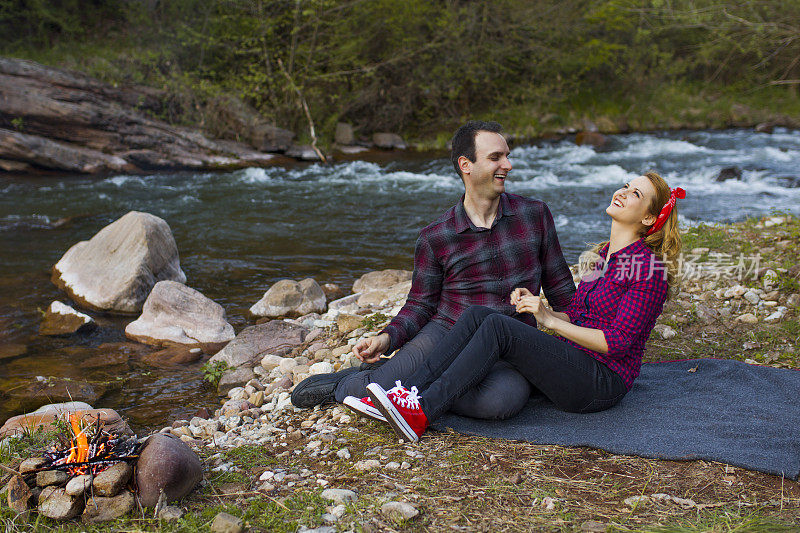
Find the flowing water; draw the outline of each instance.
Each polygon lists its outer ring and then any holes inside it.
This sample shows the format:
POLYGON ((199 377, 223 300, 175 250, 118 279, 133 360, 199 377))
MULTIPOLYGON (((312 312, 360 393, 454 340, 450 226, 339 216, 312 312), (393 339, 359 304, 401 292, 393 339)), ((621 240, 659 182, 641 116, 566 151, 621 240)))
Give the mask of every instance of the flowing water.
MULTIPOLYGON (((313 277, 321 283, 332 282, 348 288, 359 275, 372 270, 413 267, 413 245, 419 230, 456 202, 464 189, 446 157, 402 154, 379 162, 351 161, 326 166, 315 164, 211 173, 178 173, 97 177, 67 176, 4 178, 0 181, 0 420, 47 402, 47 397, 32 398, 20 393, 36 381, 52 377, 94 381, 101 398, 96 405, 116 408, 139 427, 156 427, 170 419, 190 415, 200 406, 213 407, 217 401, 213 390, 202 382, 199 363, 179 368, 155 368, 144 365, 130 348, 98 345, 124 342, 123 328, 131 318, 99 317, 99 326, 94 332, 69 338, 39 337, 40 310, 64 296, 49 280, 50 269, 73 243, 90 238, 101 228, 131 210, 145 211, 166 219, 175 235, 188 284, 224 306, 237 332, 247 325, 246 311, 276 279, 313 277), (102 367, 112 353, 116 364, 102 367), (11 358, 9 354, 24 350, 26 354, 11 358)), ((610 223, 604 213, 613 189, 651 168, 661 172, 672 186, 682 186, 689 196, 679 204, 684 223, 735 221, 780 210, 800 215, 800 131, 778 129, 771 135, 742 130, 677 132, 612 136, 611 146, 601 151, 565 140, 518 147, 512 151, 513 170, 506 186, 508 191, 544 200, 552 210, 567 261, 574 262, 587 244, 607 237, 610 223), (742 180, 715 182, 720 169, 734 166, 742 170, 742 180)))

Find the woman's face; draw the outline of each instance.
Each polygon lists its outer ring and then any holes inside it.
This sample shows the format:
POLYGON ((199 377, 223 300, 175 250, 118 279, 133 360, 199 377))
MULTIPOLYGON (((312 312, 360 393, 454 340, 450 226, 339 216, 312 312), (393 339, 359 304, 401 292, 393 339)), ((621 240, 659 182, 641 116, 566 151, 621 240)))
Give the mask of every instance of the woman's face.
POLYGON ((614 220, 621 223, 633 225, 651 225, 655 220, 656 216, 648 211, 655 194, 655 189, 650 180, 645 176, 640 176, 625 184, 613 194, 611 203, 605 211, 614 220))

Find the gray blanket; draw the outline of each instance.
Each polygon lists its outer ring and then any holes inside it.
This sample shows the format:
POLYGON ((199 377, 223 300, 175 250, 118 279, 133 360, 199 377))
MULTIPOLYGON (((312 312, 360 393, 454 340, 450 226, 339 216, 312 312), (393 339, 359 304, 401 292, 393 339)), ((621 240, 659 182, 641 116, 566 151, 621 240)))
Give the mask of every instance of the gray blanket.
POLYGON ((435 422, 431 429, 451 428, 460 433, 526 441, 539 444, 595 447, 619 454, 674 460, 709 460, 796 479, 800 473, 800 371, 757 366, 729 360, 701 359, 672 362, 645 363, 631 390, 616 407, 599 413, 577 414, 559 411, 542 396, 533 397, 520 414, 506 421, 486 421, 448 414, 435 422))

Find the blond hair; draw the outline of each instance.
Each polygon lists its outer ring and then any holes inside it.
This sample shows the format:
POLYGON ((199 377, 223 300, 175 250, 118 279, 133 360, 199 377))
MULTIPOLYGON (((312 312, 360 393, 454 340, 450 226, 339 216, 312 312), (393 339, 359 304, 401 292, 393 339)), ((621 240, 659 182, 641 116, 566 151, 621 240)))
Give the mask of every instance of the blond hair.
MULTIPOLYGON (((641 235, 646 245, 662 260, 666 268, 668 284, 670 288, 670 293, 674 292, 679 282, 680 256, 682 241, 678 226, 678 214, 677 205, 675 205, 663 226, 652 234, 646 235, 651 226, 642 226, 641 235)), ((664 206, 670 199, 671 189, 664 179, 657 173, 652 170, 642 174, 649 179, 655 190, 655 194, 650 202, 649 213, 657 217, 664 206)), ((596 253, 609 242, 605 241, 593 246, 592 250, 596 253)))

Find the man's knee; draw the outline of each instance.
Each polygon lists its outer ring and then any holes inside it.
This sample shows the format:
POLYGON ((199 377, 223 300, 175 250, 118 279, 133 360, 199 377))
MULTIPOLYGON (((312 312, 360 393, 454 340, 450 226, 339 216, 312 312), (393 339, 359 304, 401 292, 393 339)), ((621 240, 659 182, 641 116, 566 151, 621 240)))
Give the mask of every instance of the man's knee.
POLYGON ((459 415, 482 419, 499 420, 510 418, 519 413, 528 402, 532 388, 530 384, 522 375, 505 363, 498 363, 480 384, 468 391, 452 406, 451 411, 459 415))

